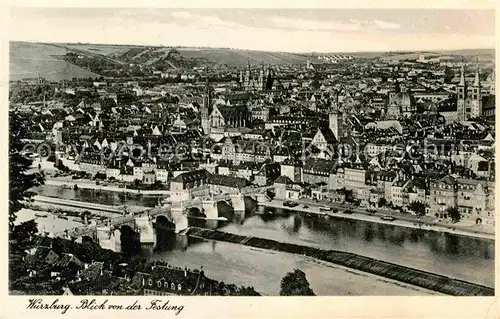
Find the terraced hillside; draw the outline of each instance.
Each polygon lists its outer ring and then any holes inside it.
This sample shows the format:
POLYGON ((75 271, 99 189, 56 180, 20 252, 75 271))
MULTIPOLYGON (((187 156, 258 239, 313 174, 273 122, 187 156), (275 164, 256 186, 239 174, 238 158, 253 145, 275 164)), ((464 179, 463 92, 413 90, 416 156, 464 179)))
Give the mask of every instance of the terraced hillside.
POLYGON ((82 51, 86 51, 91 53, 104 55, 106 56, 115 54, 119 54, 128 51, 136 46, 124 45, 118 45, 96 44, 86 44, 62 43, 58 45, 60 45, 70 49, 82 51))
POLYGON ((178 48, 179 51, 183 57, 190 58, 204 58, 217 63, 240 67, 248 64, 249 61, 252 64, 258 64, 262 63, 267 64, 305 64, 310 57, 303 55, 294 53, 276 52, 257 51, 245 50, 223 49, 212 49, 178 48))
POLYGON ((40 76, 50 81, 57 81, 75 78, 86 78, 91 77, 96 79, 99 75, 69 63, 60 59, 56 59, 55 56, 60 56, 66 54, 67 50, 63 47, 56 46, 51 44, 39 43, 15 42, 10 42, 10 51, 9 49, 10 64, 9 68, 10 72, 9 76, 11 81, 15 81, 27 78, 36 78, 39 71, 40 76))
POLYGON ((166 63, 172 64, 177 67, 187 67, 194 66, 198 64, 203 65, 207 63, 212 64, 223 64, 235 67, 242 67, 249 63, 254 64, 266 63, 264 64, 305 64, 307 60, 312 58, 304 55, 294 53, 272 52, 245 50, 205 48, 181 48, 153 47, 139 47, 133 48, 125 52, 121 51, 110 55, 115 59, 135 63, 155 66, 159 64, 163 65, 166 63))

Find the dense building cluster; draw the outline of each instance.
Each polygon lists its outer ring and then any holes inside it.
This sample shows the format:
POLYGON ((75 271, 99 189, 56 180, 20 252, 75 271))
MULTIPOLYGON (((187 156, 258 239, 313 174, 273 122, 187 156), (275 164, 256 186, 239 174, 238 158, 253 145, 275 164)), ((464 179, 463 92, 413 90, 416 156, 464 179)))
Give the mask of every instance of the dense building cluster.
MULTIPOLYGON (((237 192, 246 187, 274 185, 277 199, 311 198, 345 202, 347 195, 367 209, 387 205, 413 214, 414 203, 424 204, 426 215, 443 219, 450 218, 449 209, 456 209, 467 222, 494 225, 495 118, 494 65, 487 61, 470 61, 467 67, 461 59, 448 56, 442 58, 394 60, 387 58, 335 58, 335 63, 323 56, 302 65, 259 66, 229 69, 223 78, 219 78, 206 68, 191 82, 167 83, 106 79, 100 81, 53 83, 43 81, 33 84, 13 83, 13 91, 28 85, 42 86, 51 92, 51 98, 29 103, 12 103, 11 110, 25 114, 31 133, 30 142, 50 145, 58 160, 71 170, 105 175, 109 182, 154 184, 159 183, 174 196, 194 196, 196 189, 208 186, 220 192, 237 192)), ((150 76, 163 77, 162 72, 155 72, 150 76)), ((32 152, 40 155, 41 147, 32 152)))

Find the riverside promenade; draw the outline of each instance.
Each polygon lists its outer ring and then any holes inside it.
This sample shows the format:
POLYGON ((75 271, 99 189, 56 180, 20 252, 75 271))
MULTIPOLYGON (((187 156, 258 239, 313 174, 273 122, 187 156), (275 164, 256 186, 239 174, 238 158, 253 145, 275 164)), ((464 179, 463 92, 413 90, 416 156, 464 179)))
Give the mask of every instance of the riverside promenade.
POLYGON ((446 233, 493 240, 495 239, 494 229, 485 228, 481 229, 476 226, 465 226, 435 221, 427 216, 420 219, 413 215, 407 214, 398 214, 386 209, 379 210, 375 213, 370 213, 361 208, 350 205, 339 203, 318 203, 313 200, 302 200, 294 201, 300 205, 293 207, 284 206, 282 200, 272 200, 268 202, 259 202, 257 206, 286 210, 294 212, 317 215, 326 218, 338 218, 359 220, 369 222, 385 224, 424 230, 446 233), (325 206, 331 207, 338 210, 336 213, 319 210, 325 206), (380 219, 385 215, 393 216, 396 220, 390 221, 380 219), (346 211, 353 212, 349 214, 344 213, 346 211))
POLYGON ((124 215, 128 213, 137 214, 144 212, 151 209, 151 207, 137 206, 130 205, 126 206, 123 205, 119 206, 113 206, 74 200, 70 200, 59 198, 36 195, 33 200, 29 205, 34 208, 37 208, 43 210, 59 209, 76 212, 81 212, 88 211, 97 215, 108 218, 113 218, 124 215))
POLYGON ((76 184, 78 188, 85 189, 90 189, 94 190, 116 192, 133 194, 154 195, 167 196, 171 193, 167 190, 144 190, 125 188, 121 188, 117 186, 113 185, 108 185, 98 184, 94 181, 86 180, 74 180, 66 178, 47 178, 45 182, 46 185, 58 186, 62 187, 71 188, 76 184))

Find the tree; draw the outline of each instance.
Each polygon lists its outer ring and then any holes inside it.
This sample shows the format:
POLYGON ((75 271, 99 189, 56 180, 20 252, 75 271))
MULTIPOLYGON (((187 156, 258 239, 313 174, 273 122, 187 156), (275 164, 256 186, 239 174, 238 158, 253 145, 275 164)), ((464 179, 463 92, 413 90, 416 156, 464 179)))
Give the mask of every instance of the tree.
POLYGON ((314 292, 310 287, 309 283, 304 272, 299 269, 294 269, 294 271, 288 273, 282 278, 281 283, 280 296, 315 296, 314 292))
POLYGON ((355 200, 353 195, 353 191, 351 190, 345 190, 344 195, 345 193, 345 201, 349 203, 353 203, 355 200))
POLYGON ((16 218, 16 213, 25 206, 27 201, 30 201, 35 194, 31 188, 44 184, 44 175, 38 172, 28 173, 33 161, 22 154, 23 146, 22 139, 26 137, 28 130, 26 123, 18 113, 10 112, 9 119, 9 231, 12 232, 16 218))
POLYGON ((12 237, 19 243, 26 240, 29 242, 37 234, 38 230, 36 221, 33 219, 28 221, 27 221, 15 226, 12 233, 12 237))
POLYGON ((417 216, 424 216, 425 214, 426 205, 424 203, 416 202, 411 202, 410 205, 410 209, 414 212, 415 212, 417 216))
POLYGON ((142 184, 142 181, 139 179, 135 179, 133 182, 133 189, 139 189, 142 184))
POLYGON ((446 210, 447 214, 452 220, 452 222, 459 222, 461 217, 459 212, 457 208, 455 207, 448 207, 446 210))
POLYGON ((386 199, 384 198, 380 198, 378 204, 379 207, 382 207, 386 205, 387 203, 386 199))

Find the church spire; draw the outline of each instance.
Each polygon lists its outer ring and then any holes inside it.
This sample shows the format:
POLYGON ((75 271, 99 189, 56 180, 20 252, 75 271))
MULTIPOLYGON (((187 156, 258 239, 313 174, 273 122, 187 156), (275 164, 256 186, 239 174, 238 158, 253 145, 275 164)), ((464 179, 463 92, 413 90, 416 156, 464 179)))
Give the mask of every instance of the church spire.
POLYGON ((464 67, 464 63, 462 63, 460 73, 460 79, 459 86, 465 86, 465 82, 464 67))
POLYGON ((479 69, 479 61, 477 61, 476 68, 476 72, 475 76, 474 85, 475 87, 479 87, 480 86, 479 69))

